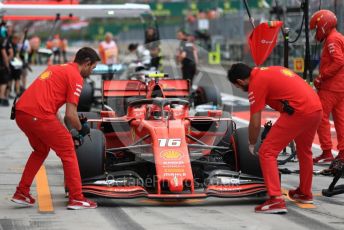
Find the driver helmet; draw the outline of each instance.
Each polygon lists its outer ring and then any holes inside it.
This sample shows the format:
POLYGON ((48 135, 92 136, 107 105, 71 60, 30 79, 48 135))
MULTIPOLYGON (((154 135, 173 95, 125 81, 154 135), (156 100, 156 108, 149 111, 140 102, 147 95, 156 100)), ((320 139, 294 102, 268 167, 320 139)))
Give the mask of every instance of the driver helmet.
POLYGON ((335 14, 329 10, 319 10, 314 13, 311 18, 310 23, 310 29, 312 30, 316 29, 315 39, 320 42, 321 42, 327 37, 331 30, 335 28, 337 24, 337 18, 335 14))

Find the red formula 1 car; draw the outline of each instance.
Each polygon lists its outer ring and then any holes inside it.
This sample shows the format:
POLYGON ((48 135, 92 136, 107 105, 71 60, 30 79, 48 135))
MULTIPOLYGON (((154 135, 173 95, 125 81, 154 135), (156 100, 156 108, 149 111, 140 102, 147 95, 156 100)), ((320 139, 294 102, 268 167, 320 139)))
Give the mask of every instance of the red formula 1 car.
POLYGON ((211 110, 190 116, 189 85, 187 80, 164 79, 158 73, 149 83, 136 80, 112 80, 103 82, 103 101, 107 103, 104 108, 119 106, 127 111, 125 115, 119 117, 115 110, 102 111, 98 114, 85 113, 92 128, 89 138, 85 137, 85 143, 77 149, 77 153, 81 175, 83 180, 83 192, 103 197, 114 198, 134 198, 138 197, 157 198, 205 198, 210 196, 221 197, 238 197, 262 194, 266 194, 266 188, 263 181, 259 165, 258 158, 249 153, 247 143, 248 137, 247 128, 236 129, 235 124, 227 112, 219 110, 211 110))

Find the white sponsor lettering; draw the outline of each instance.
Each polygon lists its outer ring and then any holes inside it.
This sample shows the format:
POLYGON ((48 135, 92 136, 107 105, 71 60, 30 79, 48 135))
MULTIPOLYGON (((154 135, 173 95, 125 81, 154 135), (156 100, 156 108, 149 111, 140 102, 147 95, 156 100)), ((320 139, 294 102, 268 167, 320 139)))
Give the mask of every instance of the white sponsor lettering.
POLYGON ((262 44, 272 44, 273 42, 273 40, 269 40, 271 41, 263 39, 261 41, 262 44))

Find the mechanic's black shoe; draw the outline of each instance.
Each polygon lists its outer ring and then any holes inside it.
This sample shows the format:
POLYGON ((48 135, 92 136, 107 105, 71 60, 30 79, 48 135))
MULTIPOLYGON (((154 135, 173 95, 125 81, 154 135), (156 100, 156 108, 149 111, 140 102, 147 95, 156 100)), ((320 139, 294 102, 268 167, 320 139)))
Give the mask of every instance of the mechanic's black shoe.
POLYGON ((309 204, 313 204, 313 196, 309 196, 301 193, 300 189, 298 188, 295 190, 289 190, 288 193, 289 198, 300 203, 309 204))
POLYGON ((259 213, 276 214, 284 214, 288 212, 286 206, 284 199, 280 198, 270 198, 270 199, 266 201, 262 204, 256 207, 255 208, 255 212, 259 213))
POLYGON ((73 210, 88 209, 92 209, 97 208, 97 203, 93 201, 89 200, 85 198, 82 200, 74 200, 76 199, 69 200, 69 202, 67 208, 68 209, 73 210))
POLYGON ((12 202, 25 206, 33 206, 35 202, 35 199, 29 194, 25 194, 18 190, 17 190, 13 196, 11 200, 12 202))
POLYGON ((331 150, 324 150, 322 154, 320 156, 313 158, 313 164, 330 163, 334 160, 331 150))

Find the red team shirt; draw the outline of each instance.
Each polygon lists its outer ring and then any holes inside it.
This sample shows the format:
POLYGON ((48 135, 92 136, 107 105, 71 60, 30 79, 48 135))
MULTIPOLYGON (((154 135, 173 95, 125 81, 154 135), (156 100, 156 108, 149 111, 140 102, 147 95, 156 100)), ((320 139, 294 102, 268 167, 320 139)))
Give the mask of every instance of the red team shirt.
POLYGON ((56 118, 56 115, 59 108, 66 103, 72 103, 76 105, 78 104, 83 84, 83 79, 80 74, 77 63, 70 63, 66 64, 49 66, 31 85, 22 95, 16 105, 16 110, 24 112, 38 118, 45 119, 52 119, 56 118))
POLYGON ((294 109, 296 114, 297 113, 305 114, 314 112, 323 109, 317 94, 314 91, 303 79, 289 69, 278 66, 272 66, 270 67, 254 68, 251 73, 250 78, 248 94, 250 105, 250 112, 253 114, 262 110, 268 105, 272 108, 282 113, 282 105, 281 100, 287 100, 294 109))
POLYGON ((327 37, 324 43, 322 51, 319 71, 323 80, 321 84, 321 89, 327 90, 335 92, 344 92, 344 67, 343 69, 344 63, 344 36, 338 32, 334 28, 327 37))

